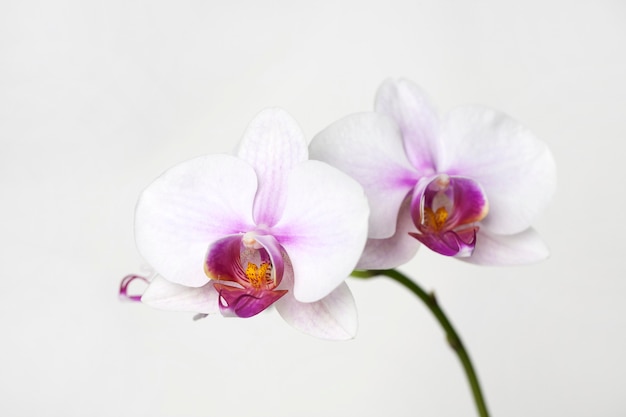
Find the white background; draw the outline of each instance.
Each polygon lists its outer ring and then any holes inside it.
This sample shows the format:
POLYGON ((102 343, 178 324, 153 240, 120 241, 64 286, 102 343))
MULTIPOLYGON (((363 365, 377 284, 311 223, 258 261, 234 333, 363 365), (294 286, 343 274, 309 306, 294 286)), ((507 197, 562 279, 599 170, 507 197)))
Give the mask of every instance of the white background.
POLYGON ((193 323, 189 314, 164 312, 117 300, 119 279, 144 267, 133 241, 133 209, 140 191, 165 169, 181 161, 206 153, 231 152, 253 115, 268 106, 284 107, 298 120, 308 138, 345 114, 372 109, 375 90, 387 76, 405 76, 424 87, 443 111, 459 104, 480 103, 506 111, 526 124, 551 147, 558 165, 559 185, 554 201, 534 224, 552 248, 552 258, 535 266, 508 268, 476 267, 423 250, 402 269, 436 294, 470 348, 493 416, 626 416, 626 283, 624 271, 624 167, 626 127, 626 4, 622 1, 359 1, 312 4, 293 1, 230 1, 97 1, 3 1, 0 6, 0 324, 0 414, 8 416, 472 416, 476 414, 462 370, 429 312, 407 291, 385 279, 350 283, 359 307, 360 329, 356 340, 335 343, 316 340, 291 329, 274 311, 249 320, 211 318, 193 323))

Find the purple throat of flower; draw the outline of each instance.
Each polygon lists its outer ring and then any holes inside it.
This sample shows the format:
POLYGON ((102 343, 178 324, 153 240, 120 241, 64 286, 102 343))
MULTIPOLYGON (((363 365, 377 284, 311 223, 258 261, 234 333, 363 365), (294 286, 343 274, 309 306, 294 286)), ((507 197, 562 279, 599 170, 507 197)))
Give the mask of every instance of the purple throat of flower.
POLYGON ((287 289, 278 289, 287 273, 293 277, 293 271, 286 253, 273 236, 261 234, 256 232, 249 232, 242 235, 229 236, 218 241, 209 248, 205 263, 205 273, 212 280, 212 284, 218 293, 220 312, 225 316, 234 316, 244 318, 255 316, 266 309, 287 293, 287 289))
MULTIPOLYGON (((225 316, 245 318, 254 316, 265 310, 287 293, 288 289, 277 289, 286 276, 293 280, 293 269, 286 253, 273 236, 259 234, 255 232, 249 232, 242 235, 235 235, 226 237, 216 242, 209 248, 204 265, 204 271, 211 281, 207 285, 213 285, 218 294, 220 312, 225 316)), ((139 275, 131 274, 123 278, 120 284, 119 294, 120 298, 129 301, 140 302, 142 295, 129 291, 130 284, 139 281, 149 285, 149 279, 139 275)))
POLYGON ((486 217, 489 208, 487 199, 481 186, 474 180, 463 177, 441 174, 434 177, 421 180, 416 187, 412 197, 411 206, 411 214, 413 221, 417 228, 417 232, 409 232, 410 235, 432 250, 446 256, 464 257, 471 256, 475 246, 479 226, 475 224, 486 217))

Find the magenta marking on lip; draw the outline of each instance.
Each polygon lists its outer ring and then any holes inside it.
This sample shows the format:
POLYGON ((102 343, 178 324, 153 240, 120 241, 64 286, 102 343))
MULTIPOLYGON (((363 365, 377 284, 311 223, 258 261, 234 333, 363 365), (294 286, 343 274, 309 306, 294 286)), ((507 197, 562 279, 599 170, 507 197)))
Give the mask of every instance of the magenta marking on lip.
POLYGON ((141 301, 142 294, 136 295, 128 294, 128 288, 131 282, 138 280, 145 282, 146 284, 150 282, 148 279, 142 276, 132 274, 125 276, 122 280, 120 284, 119 294, 120 298, 126 300, 130 301, 137 302, 141 301))

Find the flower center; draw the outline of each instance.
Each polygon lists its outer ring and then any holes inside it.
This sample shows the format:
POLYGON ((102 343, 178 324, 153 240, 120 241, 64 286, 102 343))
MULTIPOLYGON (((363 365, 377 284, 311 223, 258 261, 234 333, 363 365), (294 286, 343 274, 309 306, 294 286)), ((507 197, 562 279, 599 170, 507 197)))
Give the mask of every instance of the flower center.
POLYGON ((441 231, 448 217, 448 212, 445 207, 440 207, 434 211, 429 207, 424 208, 424 214, 423 223, 428 227, 437 231, 441 231))
POLYGON ((463 177, 442 174, 419 183, 411 204, 412 217, 417 229, 417 233, 409 233, 414 237, 434 251, 449 256, 470 256, 474 248, 479 227, 476 223, 483 219, 488 214, 488 203, 482 187, 474 180, 463 177))
POLYGON ((271 275, 271 264, 267 262, 262 262, 259 267, 254 263, 248 262, 245 272, 245 274, 251 286, 256 289, 269 289, 274 286, 274 281, 271 275))
MULTIPOLYGON (((286 289, 277 289, 283 278, 286 267, 291 265, 285 262, 286 254, 273 236, 259 234, 255 232, 249 232, 242 235, 229 236, 214 243, 209 249, 204 266, 206 275, 214 281, 212 284, 219 294, 219 304, 221 313, 228 316, 247 317, 254 316, 267 308, 287 293, 286 289)), ((294 272, 289 269, 290 277, 294 272)))

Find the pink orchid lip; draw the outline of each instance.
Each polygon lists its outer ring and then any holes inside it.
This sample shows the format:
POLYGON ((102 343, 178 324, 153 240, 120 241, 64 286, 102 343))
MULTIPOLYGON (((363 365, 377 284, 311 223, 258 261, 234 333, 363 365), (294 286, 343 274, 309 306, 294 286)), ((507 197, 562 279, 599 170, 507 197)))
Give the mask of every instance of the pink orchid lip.
POLYGON ((209 249, 205 262, 205 272, 210 279, 214 280, 213 285, 219 294, 220 311, 226 316, 235 316, 245 318, 251 317, 266 309, 285 294, 288 290, 276 290, 283 278, 285 263, 283 257, 284 251, 273 236, 256 232, 246 232, 248 233, 228 236, 214 243, 209 249))
POLYGON ((415 190, 411 204, 411 216, 418 231, 409 234, 434 251, 447 256, 467 257, 471 255, 475 246, 477 233, 480 228, 474 224, 485 218, 488 212, 488 202, 481 186, 474 180, 464 177, 441 174, 419 182, 415 190))
POLYGON ((218 291, 220 310, 224 316, 235 316, 241 318, 248 318, 258 314, 267 308, 287 293, 287 290, 258 290, 250 288, 241 288, 215 282, 212 286, 218 291))

